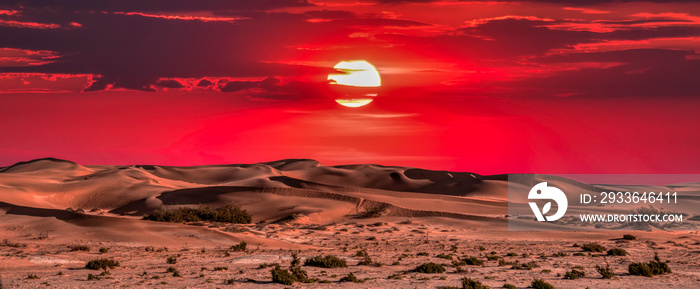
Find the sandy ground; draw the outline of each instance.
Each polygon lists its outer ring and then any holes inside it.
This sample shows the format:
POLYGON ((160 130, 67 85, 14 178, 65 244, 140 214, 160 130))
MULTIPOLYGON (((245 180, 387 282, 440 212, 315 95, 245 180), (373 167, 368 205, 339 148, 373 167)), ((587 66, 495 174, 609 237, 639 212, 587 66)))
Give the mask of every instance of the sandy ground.
POLYGON ((511 232, 507 230, 506 182, 495 178, 486 180, 469 173, 434 172, 408 168, 369 166, 325 167, 308 159, 259 164, 179 168, 150 166, 81 166, 71 162, 50 159, 24 163, 0 169, 0 239, 7 239, 0 244, 0 288, 93 288, 97 287, 162 288, 285 288, 436 288, 442 286, 460 286, 460 279, 468 277, 497 289, 507 282, 525 289, 534 278, 542 279, 558 288, 695 288, 700 282, 700 236, 696 231, 608 232, 511 232), (142 215, 160 207, 206 204, 216 206, 228 202, 239 204, 253 215, 254 224, 240 225, 203 223, 187 224, 165 223, 141 220, 142 215), (263 264, 279 263, 285 269, 290 266, 292 249, 303 259, 328 253, 347 260, 346 268, 323 268, 303 266, 310 277, 330 281, 326 283, 284 285, 272 283, 270 269, 263 264), (631 262, 650 262, 656 252, 674 273, 652 277, 630 276, 626 270, 631 262), (607 256, 603 253, 584 252, 578 245, 595 242, 609 248, 623 248, 628 256, 607 256), (102 271, 85 269, 86 261, 107 257, 121 264, 102 276, 102 271), (438 274, 412 273, 417 266, 428 262, 442 264, 447 271, 438 274), (466 265, 454 266, 453 262, 472 255, 485 262, 483 266, 466 265), (594 266, 610 264, 616 275, 613 279, 603 279, 594 266), (563 279, 563 274, 579 265, 587 276, 574 280, 563 279), (499 261, 535 264, 533 269, 513 269, 511 265, 499 265, 499 261), (357 265, 363 259, 355 254, 365 249, 376 265, 357 265), (363 283, 338 282, 349 273, 355 274, 363 283), (229 248, 243 241, 248 244, 246 252, 235 252, 229 248), (634 234, 637 240, 621 240, 622 234, 634 234), (75 245, 86 245, 90 251, 73 251, 75 245), (372 218, 365 215, 372 210, 381 212, 372 218), (168 264, 167 257, 176 257, 176 264, 168 264), (178 271, 180 277, 174 277, 170 267, 178 271), (88 274, 93 274, 97 279, 88 281, 88 274))

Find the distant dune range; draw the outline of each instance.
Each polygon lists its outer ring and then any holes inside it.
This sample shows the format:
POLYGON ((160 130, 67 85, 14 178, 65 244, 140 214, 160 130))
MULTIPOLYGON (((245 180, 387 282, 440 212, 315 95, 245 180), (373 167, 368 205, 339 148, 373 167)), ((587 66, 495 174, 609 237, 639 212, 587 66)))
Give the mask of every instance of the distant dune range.
MULTIPOLYGON (((168 241, 171 237, 156 232, 171 230, 176 237, 196 235, 204 243, 226 240, 239 240, 240 236, 198 227, 142 221, 140 217, 162 207, 205 204, 212 206, 219 206, 228 202, 237 204, 252 214, 254 222, 274 223, 286 220, 291 216, 305 216, 299 221, 314 224, 328 224, 358 217, 374 210, 387 217, 437 217, 475 222, 488 226, 505 228, 508 211, 508 186, 507 175, 483 176, 472 173, 422 170, 415 168, 372 165, 323 166, 317 160, 293 159, 254 164, 218 165, 182 167, 147 165, 119 166, 96 165, 84 166, 70 161, 47 158, 20 163, 0 169, 0 213, 6 214, 4 224, 9 224, 7 218, 16 218, 17 223, 39 231, 77 230, 76 232, 107 240, 129 239, 138 242, 145 240, 168 241), (123 237, 125 232, 143 232, 134 237, 123 237), (81 209, 86 213, 74 213, 66 208, 81 209)), ((567 179, 558 179, 560 185, 582 188, 589 191, 597 191, 601 188, 567 179)), ((275 241, 265 240, 248 240, 254 243, 276 246, 275 241)), ((533 185, 524 180, 519 186, 524 190, 533 185)), ((698 199, 690 199, 688 206, 698 206, 698 199)))

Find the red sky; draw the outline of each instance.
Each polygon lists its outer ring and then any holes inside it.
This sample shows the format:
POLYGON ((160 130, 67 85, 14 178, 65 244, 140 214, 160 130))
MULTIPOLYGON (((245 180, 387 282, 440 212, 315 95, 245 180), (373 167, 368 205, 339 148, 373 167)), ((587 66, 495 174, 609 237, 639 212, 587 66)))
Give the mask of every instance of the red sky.
POLYGON ((699 173, 700 76, 700 4, 684 1, 633 2, 629 1, 377 1, 251 1, 122 1, 114 3, 75 1, 17 1, 0 2, 0 167, 30 159, 52 156, 87 164, 137 164, 192 165, 222 163, 249 163, 288 158, 313 158, 325 164, 373 163, 492 174, 501 173, 699 173), (378 97, 367 107, 347 108, 334 103, 335 92, 325 79, 337 62, 364 58, 378 68, 383 80, 378 97))

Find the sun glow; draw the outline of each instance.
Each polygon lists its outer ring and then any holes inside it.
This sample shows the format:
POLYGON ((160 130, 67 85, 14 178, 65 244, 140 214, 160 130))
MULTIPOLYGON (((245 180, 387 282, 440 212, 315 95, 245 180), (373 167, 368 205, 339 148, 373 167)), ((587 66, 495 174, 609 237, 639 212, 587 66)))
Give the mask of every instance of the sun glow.
POLYGON ((341 73, 333 73, 328 75, 328 79, 332 84, 344 87, 356 87, 344 96, 346 97, 336 99, 336 102, 347 107, 360 107, 369 104, 374 99, 370 98, 377 95, 375 90, 371 89, 381 86, 381 79, 379 73, 375 67, 366 61, 362 60, 356 60, 352 61, 342 61, 333 67, 341 73))
POLYGON ((354 61, 343 61, 334 66, 333 68, 343 73, 333 74, 329 74, 328 79, 337 84, 350 86, 363 87, 379 87, 381 84, 381 78, 376 68, 365 60, 356 60, 354 61))

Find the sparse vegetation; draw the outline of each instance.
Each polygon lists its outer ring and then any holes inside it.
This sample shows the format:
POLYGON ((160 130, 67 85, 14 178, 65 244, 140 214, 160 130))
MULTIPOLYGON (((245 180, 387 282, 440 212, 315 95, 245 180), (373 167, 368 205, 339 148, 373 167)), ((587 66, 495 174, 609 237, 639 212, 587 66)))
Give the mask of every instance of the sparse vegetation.
POLYGON ((599 266, 601 265, 596 265, 596 269, 598 272, 598 273, 602 275, 602 278, 607 279, 612 279, 614 276, 615 275, 613 271, 608 263, 607 262, 605 267, 599 266))
POLYGON ((453 259, 453 255, 451 254, 447 254, 441 253, 436 256, 436 257, 444 259, 451 260, 453 259))
POLYGON ((427 273, 431 274, 440 273, 444 273, 445 269, 442 265, 430 262, 429 263, 425 263, 420 265, 414 269, 415 272, 422 273, 427 273))
POLYGON ((347 267, 347 264, 345 260, 337 257, 333 255, 329 255, 323 256, 320 255, 315 257, 311 258, 305 260, 304 265, 309 266, 319 267, 326 268, 330 268, 347 267))
POLYGON ((95 259, 88 262, 87 262, 85 267, 88 269, 97 270, 101 269, 106 271, 108 269, 112 269, 115 267, 119 267, 120 265, 118 261, 111 260, 111 259, 102 258, 100 259, 95 259))
POLYGON ((577 279, 581 277, 585 277, 585 272, 580 270, 575 269, 571 269, 571 270, 566 272, 564 276, 564 279, 569 279, 573 280, 577 279))
POLYGON ((228 267, 220 266, 216 266, 218 267, 214 267, 214 271, 221 271, 228 270, 228 267))
POLYGON ((624 234, 622 238, 624 240, 636 240, 637 238, 636 236, 629 234, 624 234))
POLYGON ((272 278, 272 282, 287 285, 291 285, 295 282, 299 281, 296 277, 291 274, 286 269, 282 269, 280 266, 276 266, 271 270, 272 278))
POLYGON ((247 244, 245 241, 241 241, 239 244, 231 246, 230 249, 231 250, 235 252, 239 252, 246 251, 247 249, 247 244))
POLYGON ((144 219, 148 220, 164 222, 175 222, 179 223, 188 222, 197 222, 204 221, 230 223, 248 224, 252 222, 252 216, 245 210, 241 210, 238 206, 231 204, 227 204, 218 208, 213 208, 208 206, 202 205, 197 208, 189 208, 185 207, 175 208, 161 208, 145 216, 144 219))
POLYGON ((460 260, 462 261, 467 265, 483 266, 483 261, 473 256, 465 256, 460 260))
POLYGON ((584 251, 593 252, 604 252, 608 249, 603 246, 597 243, 588 243, 581 246, 581 247, 584 251))
POLYGON ((177 257, 175 256, 168 256, 166 260, 167 264, 177 264, 177 257))
POLYGON ((90 247, 86 245, 73 245, 75 246, 71 246, 71 251, 84 251, 88 252, 90 251, 90 247))
POLYGON ((563 257, 568 256, 568 254, 562 251, 561 251, 559 252, 558 252, 554 254, 553 253, 553 257, 563 257))
POLYGON ((530 286, 531 287, 535 289, 555 289, 553 288, 555 287, 541 279, 537 279, 533 280, 530 286))
POLYGON ((28 245, 15 242, 10 241, 7 239, 3 239, 1 243, 0 241, 0 246, 4 246, 18 248, 25 247, 28 245))
POLYGON ((628 255, 627 251, 623 249, 619 248, 614 248, 607 251, 607 255, 614 256, 624 256, 628 255))
POLYGON ((511 289, 517 289, 517 287, 515 285, 507 283, 505 283, 502 287, 502 288, 511 289))
POLYGON ((99 250, 100 253, 104 254, 108 253, 109 249, 104 247, 101 247, 99 250))
POLYGON ((481 282, 474 280, 470 278, 465 277, 461 280, 462 282, 462 288, 465 289, 490 289, 490 287, 482 284, 481 282))
POLYGON ((516 261, 516 262, 512 264, 511 269, 522 270, 531 270, 534 268, 535 268, 539 267, 539 263, 538 265, 535 261, 525 262, 527 263, 521 263, 518 261, 516 261))
POLYGON ((629 265, 628 269, 630 275, 638 275, 642 276, 651 277, 654 275, 659 275, 667 273, 672 273, 671 269, 665 262, 661 262, 657 254, 654 255, 654 260, 647 263, 633 263, 629 265))
POLYGON ((36 274, 32 273, 28 274, 28 275, 26 279, 40 279, 36 274))
POLYGON ((505 255, 509 256, 518 256, 518 254, 513 252, 510 252, 505 255))
POLYGON ((351 272, 339 280, 339 282, 349 282, 358 283, 362 283, 365 281, 360 279, 359 279, 351 272))

